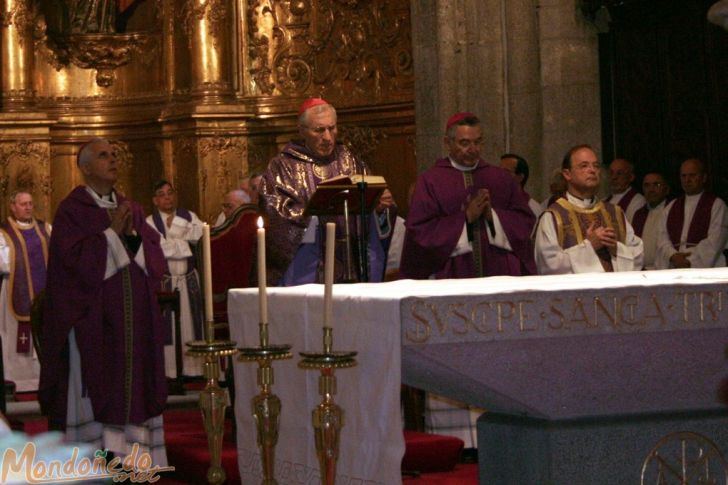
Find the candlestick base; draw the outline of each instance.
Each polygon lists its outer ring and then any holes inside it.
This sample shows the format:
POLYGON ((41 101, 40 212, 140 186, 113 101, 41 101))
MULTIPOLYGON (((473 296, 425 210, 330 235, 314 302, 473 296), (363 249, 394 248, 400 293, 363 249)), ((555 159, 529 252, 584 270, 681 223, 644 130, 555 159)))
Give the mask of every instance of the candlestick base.
POLYGON ((299 368, 310 369, 339 368, 346 368, 353 367, 357 365, 356 359, 357 351, 340 351, 318 352, 309 352, 307 351, 298 353, 304 358, 298 364, 299 368))
POLYGON ((312 421, 315 437, 315 446, 320 467, 321 485, 335 485, 336 468, 339 452, 339 445, 340 431, 344 424, 344 410, 334 402, 333 397, 336 393, 336 382, 335 369, 348 368, 358 365, 355 358, 357 351, 332 351, 333 342, 332 329, 324 326, 324 352, 299 352, 303 359, 298 363, 299 368, 320 370, 319 383, 319 393, 322 397, 322 402, 312 411, 312 421))
POLYGON ((272 391, 272 386, 274 382, 274 372, 272 366, 274 360, 290 359, 292 355, 290 351, 292 345, 268 345, 251 348, 239 348, 238 361, 253 362, 258 362, 257 381, 261 393, 251 399, 252 413, 256 423, 257 435, 257 443, 261 453, 261 457, 263 476, 262 485, 277 485, 274 474, 274 464, 275 448, 277 444, 281 411, 281 401, 272 391))
POLYGON ((211 340, 197 340, 186 343, 189 355, 204 359, 204 376, 207 384, 200 394, 199 403, 203 417, 203 422, 207 436, 211 462, 207 474, 208 483, 217 485, 225 482, 225 472, 221 465, 221 456, 224 427, 225 408, 227 404, 227 391, 219 386, 218 379, 220 368, 220 358, 236 354, 235 342, 231 341, 211 340))

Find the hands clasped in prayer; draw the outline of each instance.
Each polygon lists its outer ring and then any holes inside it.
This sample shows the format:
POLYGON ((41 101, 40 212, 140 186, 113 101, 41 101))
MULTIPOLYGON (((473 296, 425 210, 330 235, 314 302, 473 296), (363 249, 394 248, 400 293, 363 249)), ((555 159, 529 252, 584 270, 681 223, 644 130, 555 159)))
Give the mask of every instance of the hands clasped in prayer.
POLYGON ((689 252, 676 252, 671 256, 669 260, 674 268, 691 268, 691 263, 688 258, 691 253, 689 252))
POLYGON ((607 248, 612 256, 616 256, 617 244, 617 235, 614 229, 609 227, 600 226, 597 221, 592 221, 586 232, 587 239, 589 240, 595 251, 597 251, 604 247, 607 248))
POLYGON ((466 216, 468 223, 474 223, 479 217, 484 216, 487 221, 491 221, 493 220, 489 189, 479 189, 469 201, 465 210, 466 216))
POLYGON ((111 211, 111 222, 110 226, 117 234, 121 235, 125 234, 130 235, 134 234, 132 219, 131 204, 127 201, 123 201, 116 209, 111 211))

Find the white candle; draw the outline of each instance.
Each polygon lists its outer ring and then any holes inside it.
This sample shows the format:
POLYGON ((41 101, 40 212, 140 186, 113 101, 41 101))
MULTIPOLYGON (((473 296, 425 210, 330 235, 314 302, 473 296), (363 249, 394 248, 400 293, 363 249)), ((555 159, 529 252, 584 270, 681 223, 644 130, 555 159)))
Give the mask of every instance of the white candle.
POLYGON ((332 318, 332 293, 334 277, 334 261, 335 239, 335 223, 331 222, 326 224, 326 242, 325 265, 325 274, 324 313, 324 327, 333 327, 332 318))
POLYGON ((263 221, 262 217, 259 217, 257 223, 258 227, 257 232, 257 261, 258 277, 259 299, 259 317, 261 323, 268 323, 267 305, 266 274, 265 230, 263 226, 263 221))
POLYGON ((203 280, 205 307, 206 338, 209 342, 214 339, 213 327, 212 326, 214 318, 213 315, 213 299, 212 280, 211 257, 210 230, 209 224, 203 223, 203 236, 202 240, 203 246, 203 280))

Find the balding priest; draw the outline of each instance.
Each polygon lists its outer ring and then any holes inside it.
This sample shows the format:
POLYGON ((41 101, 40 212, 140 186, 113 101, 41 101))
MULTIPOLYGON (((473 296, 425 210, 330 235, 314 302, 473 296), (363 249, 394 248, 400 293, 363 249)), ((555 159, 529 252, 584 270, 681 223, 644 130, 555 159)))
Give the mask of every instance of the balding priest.
POLYGON ((31 303, 45 287, 49 241, 51 228, 49 224, 34 217, 33 197, 29 192, 21 190, 12 194, 9 199, 10 216, 0 224, 0 281, 0 293, 0 332, 5 379, 13 382, 16 386, 15 390, 21 392, 37 390, 40 365, 32 343, 31 318, 31 303))
POLYGON ((635 235, 632 227, 619 206, 599 200, 595 195, 599 186, 601 166, 593 149, 587 145, 571 147, 562 160, 562 173, 567 183, 567 190, 564 196, 558 199, 542 214, 535 232, 535 258, 540 274, 558 274, 641 270, 643 263, 643 241, 635 235))
POLYGON ((480 121, 473 113, 463 112, 453 115, 447 122, 444 142, 449 152, 447 157, 437 160, 434 166, 418 177, 407 219, 400 273, 403 278, 424 279, 461 278, 502 275, 526 275, 535 273, 530 235, 536 218, 528 205, 528 197, 508 171, 481 160, 480 153, 482 138, 480 121))
MULTIPOLYGON (((298 126, 300 138, 289 142, 277 156, 272 159, 263 175, 260 188, 260 206, 269 223, 267 242, 268 282, 273 285, 288 286, 318 282, 323 282, 321 261, 323 252, 321 229, 324 221, 315 216, 304 216, 304 210, 320 182, 341 175, 368 174, 368 167, 344 145, 337 142, 337 113, 332 105, 320 98, 309 98, 299 108, 298 126)), ((377 235, 377 219, 372 215, 368 222, 369 281, 382 281, 386 259, 385 246, 377 235)), ((335 220, 337 224, 338 240, 344 235, 343 217, 325 217, 329 220, 335 220)), ((337 282, 344 279, 343 264, 337 264, 337 282)), ((338 251, 336 260, 345 261, 345 255, 338 251)))
POLYGON ((60 204, 57 210, 50 244, 46 302, 40 351, 41 365, 39 401, 52 429, 65 429, 67 441, 91 443, 98 449, 107 450, 123 460, 137 443, 140 453, 150 453, 155 465, 166 466, 162 412, 166 406, 167 388, 164 369, 165 330, 155 295, 167 268, 158 233, 145 222, 143 208, 115 190, 119 167, 114 147, 105 139, 94 139, 80 149, 77 163, 86 185, 76 187, 60 204))
POLYGON ((723 253, 728 237, 728 213, 725 202, 708 190, 708 174, 704 163, 699 159, 690 158, 682 162, 680 169, 680 180, 684 195, 670 202, 664 209, 657 240, 657 253, 655 259, 656 269, 681 268, 705 268, 726 266, 726 259, 723 253))

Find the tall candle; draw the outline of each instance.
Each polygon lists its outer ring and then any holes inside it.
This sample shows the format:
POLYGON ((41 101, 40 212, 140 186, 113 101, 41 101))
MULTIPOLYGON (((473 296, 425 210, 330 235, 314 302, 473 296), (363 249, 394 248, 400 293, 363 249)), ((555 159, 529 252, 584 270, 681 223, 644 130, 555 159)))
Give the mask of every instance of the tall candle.
POLYGON ((214 340, 213 321, 213 301, 211 259, 210 228, 209 224, 203 223, 203 235, 202 239, 203 249, 203 284, 204 290, 206 333, 205 337, 209 341, 214 340))
POLYGON ((335 235, 335 223, 331 222, 326 224, 326 242, 325 265, 325 271, 324 314, 324 327, 332 327, 332 293, 334 277, 334 265, 335 235))
POLYGON ((259 318, 261 323, 268 323, 267 306, 266 273, 267 275, 266 266, 265 237, 265 230, 263 226, 263 221, 262 217, 259 217, 257 223, 258 227, 257 232, 257 262, 258 276, 259 298, 259 318))

